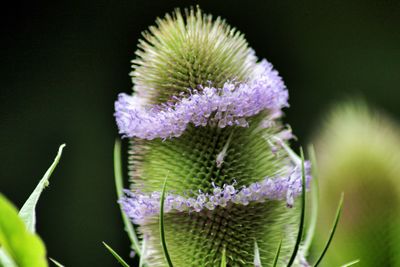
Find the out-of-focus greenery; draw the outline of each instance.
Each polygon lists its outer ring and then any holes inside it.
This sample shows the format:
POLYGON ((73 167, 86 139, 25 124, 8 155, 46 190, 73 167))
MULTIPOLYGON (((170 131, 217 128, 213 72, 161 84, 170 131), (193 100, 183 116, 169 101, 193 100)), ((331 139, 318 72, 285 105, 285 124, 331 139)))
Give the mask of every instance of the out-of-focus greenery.
POLYGON ((326 257, 324 266, 338 266, 345 261, 349 261, 359 257, 361 266, 367 267, 386 266, 400 266, 400 156, 400 127, 378 110, 367 106, 362 102, 347 102, 337 105, 326 118, 315 140, 320 176, 320 221, 317 238, 320 243, 324 240, 334 206, 332 205, 341 191, 345 191, 346 197, 343 216, 331 248, 326 257))

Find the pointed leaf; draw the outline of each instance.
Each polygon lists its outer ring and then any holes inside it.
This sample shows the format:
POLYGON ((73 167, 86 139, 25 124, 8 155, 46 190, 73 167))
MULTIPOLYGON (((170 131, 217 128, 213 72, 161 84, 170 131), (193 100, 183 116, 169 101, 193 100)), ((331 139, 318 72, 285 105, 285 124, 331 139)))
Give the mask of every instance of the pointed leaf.
POLYGON ((50 261, 54 263, 57 267, 64 267, 64 265, 63 265, 57 261, 51 258, 49 258, 50 261))
POLYGON ((226 255, 226 250, 224 246, 222 253, 221 262, 220 267, 225 267, 227 266, 226 255))
POLYGON ((281 239, 277 249, 273 263, 273 265, 271 266, 276 267, 277 265, 280 254, 281 247, 283 239, 281 239))
MULTIPOLYGON (((120 199, 123 195, 123 182, 121 154, 121 144, 119 140, 116 140, 114 147, 114 173, 116 190, 118 199, 120 199)), ((126 231, 131 242, 131 249, 133 249, 137 255, 141 256, 140 245, 133 225, 120 206, 121 213, 123 222, 125 227, 125 231, 126 231)))
POLYGON ((146 238, 143 238, 142 242, 141 255, 139 262, 139 267, 143 267, 145 263, 146 257, 146 252, 147 246, 146 248, 147 243, 146 238))
POLYGON ((104 242, 102 242, 103 244, 107 249, 121 265, 125 267, 129 267, 129 265, 123 260, 121 256, 120 256, 108 245, 104 242))
POLYGON ((166 176, 163 187, 160 202, 160 215, 159 219, 160 235, 161 243, 164 255, 169 267, 173 267, 172 261, 171 261, 167 246, 167 245, 165 237, 164 220, 164 202, 167 180, 168 176, 166 176))
POLYGON ((305 204, 306 193, 305 176, 304 155, 303 151, 304 150, 300 149, 301 158, 302 172, 302 187, 301 206, 301 210, 299 228, 296 242, 291 256, 287 266, 290 267, 293 263, 297 255, 302 238, 304 228, 305 210, 306 209, 305 204))
POLYGON ((51 175, 58 163, 61 157, 62 151, 66 144, 63 144, 59 147, 57 155, 49 169, 46 172, 43 177, 38 184, 21 209, 19 215, 26 225, 31 232, 35 232, 36 218, 35 209, 40 196, 43 190, 49 183, 49 179, 51 175))
POLYGON ((356 260, 355 260, 341 266, 342 267, 347 267, 352 266, 360 262, 360 260, 358 259, 356 260))
POLYGON ((340 218, 343 206, 344 193, 342 193, 341 196, 336 214, 333 226, 329 237, 324 249, 323 250, 320 256, 314 265, 314 267, 317 267, 324 257, 329 247, 334 235, 340 218))
POLYGON ((254 246, 254 267, 262 267, 260 256, 258 245, 256 240, 255 239, 254 246))
POLYGON ((312 169, 312 175, 311 198, 311 204, 310 221, 307 229, 304 243, 302 247, 302 252, 306 255, 310 247, 313 240, 316 228, 318 213, 319 194, 318 191, 319 186, 318 185, 318 167, 314 148, 311 144, 308 149, 310 157, 312 169))
POLYGON ((43 243, 37 235, 29 231, 24 223, 18 215, 17 209, 0 193, 0 246, 13 262, 19 267, 46 267, 47 265, 45 248, 43 243))

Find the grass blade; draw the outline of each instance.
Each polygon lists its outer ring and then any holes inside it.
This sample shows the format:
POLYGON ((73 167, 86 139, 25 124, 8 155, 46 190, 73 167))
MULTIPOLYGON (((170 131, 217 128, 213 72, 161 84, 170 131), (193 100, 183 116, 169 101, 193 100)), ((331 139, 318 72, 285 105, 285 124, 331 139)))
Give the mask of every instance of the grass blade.
POLYGON ((254 246, 254 267, 262 267, 260 256, 259 249, 258 245, 256 240, 255 239, 254 246))
MULTIPOLYGON (((117 139, 114 146, 114 173, 116 190, 118 199, 120 199, 123 195, 123 177, 122 172, 121 149, 121 142, 117 139)), ((140 245, 133 225, 129 219, 123 211, 121 207, 120 208, 123 222, 125 227, 125 231, 126 231, 131 242, 131 249, 133 249, 138 256, 141 256, 140 245)))
POLYGON ((314 265, 314 267, 318 266, 319 264, 322 260, 329 247, 334 235, 340 218, 343 206, 344 194, 343 192, 341 195, 341 196, 336 214, 333 226, 331 230, 329 238, 325 246, 325 247, 320 256, 314 265))
POLYGON ((64 267, 64 265, 63 265, 57 261, 51 258, 49 258, 50 261, 54 263, 57 267, 64 267))
POLYGON ((166 187, 168 176, 166 176, 163 187, 160 202, 160 215, 159 219, 160 235, 161 243, 164 255, 169 267, 173 267, 172 261, 171 261, 167 246, 165 237, 164 220, 164 202, 166 187))
POLYGON ((297 238, 293 251, 287 266, 290 267, 293 263, 297 255, 297 253, 299 249, 302 238, 304 228, 305 210, 306 209, 305 204, 306 193, 305 176, 304 155, 302 148, 300 148, 301 159, 302 175, 302 186, 301 207, 301 211, 299 227, 297 238))
POLYGON ((120 256, 108 245, 104 242, 102 242, 103 244, 107 249, 121 265, 125 267, 129 267, 129 265, 123 260, 121 256, 120 256))
POLYGON ((358 259, 356 260, 355 260, 341 266, 342 267, 347 267, 352 266, 360 262, 360 260, 358 259))
POLYGON ((308 149, 311 162, 312 170, 312 175, 311 198, 311 204, 310 221, 307 229, 306 234, 305 240, 302 247, 304 253, 307 253, 312 243, 314 236, 316 228, 318 213, 319 194, 318 189, 319 188, 318 183, 318 167, 314 148, 311 144, 308 149))
POLYGON ((53 162, 29 197, 20 210, 19 213, 20 218, 22 219, 29 230, 33 233, 35 232, 36 218, 36 213, 35 209, 40 196, 45 187, 47 187, 49 183, 49 179, 51 175, 58 163, 62 154, 63 148, 66 146, 63 143, 59 148, 56 157, 53 162))
POLYGON ((281 238, 280 242, 277 249, 273 263, 272 267, 276 267, 277 265, 280 254, 281 247, 283 239, 281 238))
POLYGON ((227 266, 226 255, 226 249, 224 246, 222 253, 222 255, 220 267, 225 267, 227 266))

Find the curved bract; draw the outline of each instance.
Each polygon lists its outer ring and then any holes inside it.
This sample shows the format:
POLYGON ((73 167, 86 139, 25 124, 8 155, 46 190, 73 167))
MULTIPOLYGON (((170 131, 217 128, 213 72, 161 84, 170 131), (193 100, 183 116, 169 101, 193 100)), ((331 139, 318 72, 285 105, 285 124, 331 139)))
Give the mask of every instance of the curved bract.
MULTIPOLYGON (((286 87, 275 69, 265 59, 259 62, 241 34, 219 19, 213 20, 211 16, 202 14, 200 10, 190 9, 184 17, 179 10, 157 21, 157 25, 144 34, 133 67, 134 96, 121 94, 115 105, 117 122, 121 135, 130 138, 129 162, 131 189, 120 201, 126 214, 140 226, 139 231, 146 240, 146 262, 151 266, 166 266, 161 243, 158 223, 161 193, 166 177, 168 181, 164 203, 164 222, 165 236, 170 258, 175 266, 218 266, 224 254, 228 266, 252 266, 254 261, 254 244, 257 243, 259 258, 263 266, 270 266, 273 262, 276 250, 283 236, 279 264, 288 262, 296 237, 299 211, 294 200, 301 191, 301 167, 299 161, 290 157, 286 149, 286 141, 292 138, 290 129, 283 126, 279 119, 282 113, 281 109, 288 106, 286 87)), ((310 167, 307 162, 307 174, 310 167)))

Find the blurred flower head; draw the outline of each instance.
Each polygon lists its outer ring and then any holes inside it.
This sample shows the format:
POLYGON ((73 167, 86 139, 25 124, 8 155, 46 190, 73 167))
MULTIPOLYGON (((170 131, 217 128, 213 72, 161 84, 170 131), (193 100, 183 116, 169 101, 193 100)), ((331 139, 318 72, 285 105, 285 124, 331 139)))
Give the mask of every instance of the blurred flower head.
MULTIPOLYGON (((347 197, 342 220, 339 230, 334 240, 335 244, 326 259, 327 266, 337 266, 345 260, 349 261, 360 257, 362 266, 399 266, 400 259, 398 255, 400 240, 400 128, 394 121, 378 109, 370 107, 362 101, 349 101, 336 105, 326 118, 314 140, 317 150, 321 198, 321 221, 329 221, 331 209, 329 208, 339 192, 344 191, 347 197)), ((319 236, 323 238, 329 226, 322 222, 319 236)))

